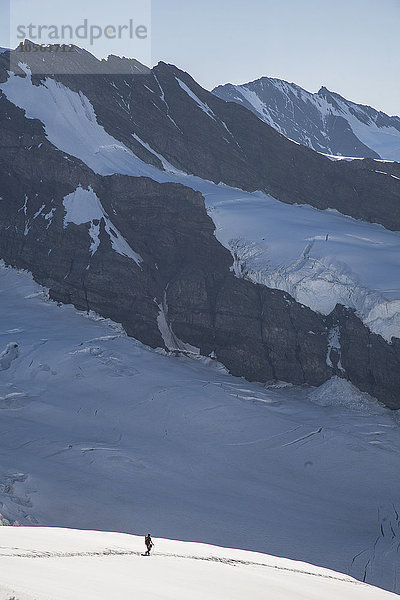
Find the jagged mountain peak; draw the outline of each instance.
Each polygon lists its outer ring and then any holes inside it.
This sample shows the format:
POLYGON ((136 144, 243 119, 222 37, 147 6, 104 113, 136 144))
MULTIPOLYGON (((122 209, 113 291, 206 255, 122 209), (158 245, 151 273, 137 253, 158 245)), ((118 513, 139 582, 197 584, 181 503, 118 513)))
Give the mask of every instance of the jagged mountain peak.
POLYGON ((230 84, 219 86, 213 90, 214 94, 225 100, 238 103, 250 110, 264 121, 294 141, 326 154, 352 157, 377 158, 396 161, 400 161, 400 118, 396 116, 392 117, 367 105, 358 104, 348 100, 336 92, 330 91, 326 86, 322 86, 317 93, 311 93, 296 84, 274 78, 264 77, 242 85, 230 84))
POLYGON ((344 97, 339 94, 338 93, 328 89, 326 86, 321 86, 317 93, 317 95, 324 97, 329 96, 334 96, 342 99, 345 100, 344 97))
POLYGON ((2 58, 3 61, 8 61, 10 69, 21 74, 18 68, 19 63, 27 64, 32 74, 40 76, 79 75, 116 75, 121 74, 130 75, 150 73, 150 68, 133 58, 121 57, 112 54, 104 59, 99 59, 87 50, 79 46, 72 44, 61 45, 57 44, 41 45, 26 39, 2 58))
POLYGON ((126 70, 134 74, 150 74, 151 69, 134 58, 122 57, 112 54, 110 54, 106 59, 102 59, 101 63, 106 63, 107 67, 109 66, 111 71, 117 73, 121 72, 121 67, 122 65, 124 73, 126 70))

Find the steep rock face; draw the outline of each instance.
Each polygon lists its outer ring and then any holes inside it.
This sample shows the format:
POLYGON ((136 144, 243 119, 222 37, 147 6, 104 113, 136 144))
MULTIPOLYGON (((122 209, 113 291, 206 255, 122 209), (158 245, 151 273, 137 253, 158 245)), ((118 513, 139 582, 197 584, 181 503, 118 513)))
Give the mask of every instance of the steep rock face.
MULTIPOLYGON (((261 120, 243 106, 222 100, 199 86, 188 74, 171 65, 160 63, 150 71, 138 73, 136 68, 130 76, 104 72, 104 65, 92 57, 77 49, 66 56, 81 68, 82 75, 73 75, 57 71, 54 78, 73 90, 84 94, 93 106, 99 122, 110 135, 122 142, 144 161, 163 169, 163 158, 177 168, 215 182, 220 182, 249 191, 262 190, 284 202, 309 204, 320 209, 333 208, 356 218, 379 223, 390 229, 400 230, 400 180, 393 177, 381 178, 382 162, 360 169, 345 161, 336 162, 291 141, 261 120)), ((0 55, 0 82, 7 79, 7 53, 0 55)), ((42 69, 51 74, 52 51, 43 53, 42 69)), ((38 69, 34 53, 26 53, 26 60, 35 73, 38 69)), ((39 85, 45 78, 39 73, 32 77, 32 84, 39 85)))
MULTIPOLYGON (((360 389, 369 393, 374 396, 383 400, 388 407, 395 409, 399 408, 400 372, 400 339, 392 337, 392 344, 387 344, 382 337, 371 332, 362 324, 353 311, 342 306, 338 305, 328 319, 338 327, 340 338, 340 353, 333 348, 332 355, 336 354, 336 358, 340 361, 341 366, 347 377, 360 389)), ((331 362, 335 362, 334 355, 331 362)))
POLYGON ((400 161, 400 117, 390 116, 371 107, 354 103, 323 87, 315 94, 308 92, 296 84, 273 78, 264 77, 242 85, 225 84, 217 87, 212 91, 215 95, 224 100, 237 103, 247 108, 264 121, 285 135, 301 144, 323 153, 352 157, 377 158, 400 161))
POLYGON ((251 380, 267 381, 272 379, 287 380, 299 384, 306 382, 317 386, 329 377, 331 372, 326 363, 327 347, 327 331, 323 317, 293 301, 289 295, 277 290, 272 290, 229 275, 218 279, 207 274, 197 274, 191 277, 189 285, 184 285, 181 279, 174 280, 167 289, 168 315, 174 332, 180 337, 199 347, 204 355, 214 351, 220 361, 235 375, 242 375, 251 380))

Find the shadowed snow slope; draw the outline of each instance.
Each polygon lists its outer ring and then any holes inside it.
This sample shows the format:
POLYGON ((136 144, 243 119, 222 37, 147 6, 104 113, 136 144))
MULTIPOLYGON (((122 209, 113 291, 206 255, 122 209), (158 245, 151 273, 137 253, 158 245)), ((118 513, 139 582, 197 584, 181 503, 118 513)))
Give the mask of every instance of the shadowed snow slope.
POLYGON ((17 342, 19 352, 6 370, 0 371, 0 509, 2 522, 133 532, 149 530, 156 536, 189 540, 264 552, 327 567, 391 590, 397 590, 398 550, 400 542, 398 456, 400 441, 396 415, 342 382, 334 380, 316 391, 289 386, 271 387, 252 384, 231 376, 212 359, 173 358, 151 350, 122 333, 115 324, 97 318, 86 318, 70 307, 46 301, 44 292, 27 274, 4 268, 0 268, 0 351, 17 342))
POLYGON ((336 600, 341 597, 351 600, 389 600, 398 596, 359 582, 347 576, 303 563, 277 558, 263 554, 200 544, 159 539, 152 557, 142 557, 144 538, 125 534, 59 529, 31 528, 8 528, 2 531, 2 542, 0 554, 0 600, 8 600, 13 596, 19 600, 70 600, 75 597, 90 600, 106 600, 144 597, 148 600, 172 599, 177 600, 242 600, 247 597, 259 600, 269 597, 275 600, 336 600))

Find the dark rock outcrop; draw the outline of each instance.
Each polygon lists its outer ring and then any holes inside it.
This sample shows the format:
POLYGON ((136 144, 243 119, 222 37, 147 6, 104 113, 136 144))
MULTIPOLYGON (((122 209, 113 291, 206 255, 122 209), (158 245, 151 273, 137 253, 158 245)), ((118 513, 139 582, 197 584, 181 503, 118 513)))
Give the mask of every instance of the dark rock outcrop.
POLYGON ((380 399, 389 407, 395 409, 400 408, 400 339, 392 337, 392 343, 388 344, 382 337, 369 331, 351 309, 338 305, 328 318, 331 325, 336 325, 340 334, 340 351, 339 356, 343 371, 348 379, 360 389, 380 399))

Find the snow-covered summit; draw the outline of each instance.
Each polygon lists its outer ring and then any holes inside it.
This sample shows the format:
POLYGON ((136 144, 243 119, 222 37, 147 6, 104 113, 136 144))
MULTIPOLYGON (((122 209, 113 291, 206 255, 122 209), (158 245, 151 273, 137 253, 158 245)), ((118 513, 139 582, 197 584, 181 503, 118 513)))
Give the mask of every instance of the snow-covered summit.
POLYGON ((227 84, 219 86, 213 90, 214 94, 225 100, 235 102, 249 109, 261 119, 288 137, 319 152, 338 156, 379 158, 396 161, 400 161, 400 117, 388 115, 369 106, 358 104, 350 101, 322 86, 317 93, 311 93, 297 85, 275 78, 263 77, 255 81, 240 85, 227 84))

